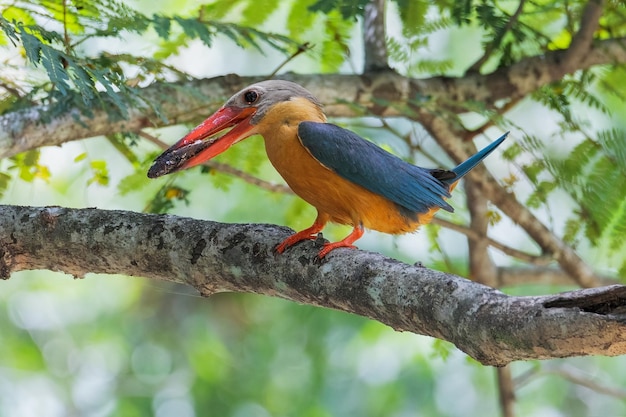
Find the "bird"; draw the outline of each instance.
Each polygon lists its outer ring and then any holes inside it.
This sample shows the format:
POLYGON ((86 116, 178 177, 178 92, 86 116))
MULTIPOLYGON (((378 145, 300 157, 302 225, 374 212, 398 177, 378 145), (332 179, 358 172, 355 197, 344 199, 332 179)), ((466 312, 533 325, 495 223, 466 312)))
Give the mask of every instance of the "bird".
POLYGON ((320 260, 337 248, 355 248, 354 243, 368 229, 394 235, 412 232, 431 221, 438 209, 454 212, 447 200, 459 180, 499 146, 507 136, 508 132, 451 170, 420 167, 407 162, 349 130, 328 122, 321 103, 311 92, 296 83, 283 80, 267 80, 245 87, 227 100, 223 106, 155 159, 147 174, 149 178, 155 178, 198 165, 224 152, 232 146, 250 136, 259 135, 263 137, 268 159, 292 190, 299 196, 317 209, 317 216, 311 226, 288 237, 274 248, 280 254, 298 242, 316 239, 328 222, 353 226, 351 233, 339 242, 326 242, 317 255, 320 260), (215 136, 229 128, 222 136, 215 136))

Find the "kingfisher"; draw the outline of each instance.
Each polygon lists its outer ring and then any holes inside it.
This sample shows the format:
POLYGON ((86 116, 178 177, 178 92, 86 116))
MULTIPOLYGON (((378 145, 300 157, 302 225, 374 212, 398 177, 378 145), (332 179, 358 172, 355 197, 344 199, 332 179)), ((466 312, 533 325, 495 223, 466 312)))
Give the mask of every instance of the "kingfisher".
POLYGON ((406 162, 353 132, 328 122, 320 102, 313 94, 298 84, 283 80, 267 80, 249 86, 234 94, 222 107, 155 159, 148 172, 148 178, 155 178, 198 165, 222 153, 244 139, 257 134, 263 137, 268 159, 294 192, 317 209, 317 216, 311 226, 288 237, 275 248, 281 254, 288 248, 301 241, 315 239, 329 221, 354 227, 350 234, 338 242, 326 243, 317 255, 320 260, 337 248, 345 247, 354 248, 354 242, 363 236, 365 228, 389 234, 402 234, 415 231, 421 225, 428 224, 439 209, 454 212, 447 200, 459 180, 502 143, 508 132, 451 170, 424 168, 406 162), (216 135, 229 128, 221 137, 216 135))

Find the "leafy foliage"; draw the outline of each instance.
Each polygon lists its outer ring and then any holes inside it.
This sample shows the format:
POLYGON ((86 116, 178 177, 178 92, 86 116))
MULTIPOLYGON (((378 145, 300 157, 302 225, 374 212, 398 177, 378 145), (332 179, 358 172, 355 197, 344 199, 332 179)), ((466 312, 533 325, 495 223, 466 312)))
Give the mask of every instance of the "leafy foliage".
MULTIPOLYGON (((615 129, 598 132, 597 139, 587 137, 570 152, 565 160, 559 159, 548 165, 557 178, 557 183, 569 192, 576 201, 580 208, 577 214, 577 222, 584 226, 585 237, 594 245, 602 245, 605 249, 615 252, 623 251, 626 240, 626 235, 623 233, 626 227, 626 213, 623 208, 626 200, 626 169, 624 163, 623 143, 626 132, 615 129)), ((582 230, 571 222, 567 231, 567 239, 572 239, 582 230)))
MULTIPOLYGON (((42 2, 17 2, 3 9, 0 25, 4 35, 15 47, 23 48, 25 57, 33 64, 45 70, 47 79, 42 85, 31 86, 27 95, 18 98, 28 100, 31 105, 33 98, 55 106, 55 114, 76 107, 89 116, 94 108, 104 108, 111 117, 125 117, 130 106, 156 104, 142 101, 139 87, 155 80, 164 80, 174 73, 181 77, 181 73, 161 62, 163 58, 176 53, 192 39, 197 39, 210 46, 217 35, 227 36, 242 47, 252 46, 262 51, 264 45, 286 52, 288 47, 296 44, 285 36, 269 34, 252 28, 230 23, 206 20, 200 16, 190 17, 172 16, 156 13, 151 16, 145 15, 116 0, 42 2), (98 48, 95 53, 88 54, 85 45, 99 39, 124 37, 131 33, 146 34, 151 28, 165 43, 162 50, 155 53, 156 59, 152 57, 139 57, 127 54, 114 54, 98 48), (38 23, 42 7, 48 13, 46 17, 61 25, 62 31, 49 31, 38 23), (135 72, 141 74, 138 80, 129 79, 127 74, 135 72)), ((1 80, 9 84, 10 80, 1 80)))
POLYGON ((365 6, 368 0, 318 0, 314 4, 308 7, 309 10, 313 12, 320 12, 325 14, 329 14, 333 11, 339 11, 343 19, 353 19, 364 14, 365 6))

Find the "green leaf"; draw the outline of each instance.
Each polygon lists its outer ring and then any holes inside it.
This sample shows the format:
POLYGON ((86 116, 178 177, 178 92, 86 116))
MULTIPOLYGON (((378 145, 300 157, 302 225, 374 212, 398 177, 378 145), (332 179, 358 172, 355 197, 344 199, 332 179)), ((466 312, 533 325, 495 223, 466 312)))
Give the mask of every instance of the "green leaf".
POLYGON ((50 177, 49 167, 39 164, 40 153, 39 149, 35 149, 21 153, 10 158, 14 165, 9 169, 17 169, 19 178, 27 182, 32 182, 36 179, 41 179, 45 181, 48 181, 50 177))
POLYGON ((368 0, 318 0, 317 2, 307 8, 312 12, 320 12, 326 15, 330 15, 334 12, 340 12, 341 18, 346 20, 350 19, 354 20, 358 17, 363 16, 366 4, 368 3, 368 0))
POLYGON ((420 0, 396 0, 403 26, 403 32, 407 38, 423 32, 423 27, 426 21, 426 14, 430 6, 431 2, 428 2, 420 0))
POLYGON ((24 25, 34 25, 37 23, 33 15, 23 8, 10 5, 12 6, 7 7, 2 10, 2 18, 6 19, 6 21, 18 23, 24 25))
POLYGON ((94 160, 90 162, 90 166, 92 171, 92 177, 88 180, 87 184, 90 185, 95 183, 96 184, 106 186, 109 182, 109 177, 107 163, 105 160, 94 160))
MULTIPOLYGON (((248 26, 257 27, 266 22, 270 15, 276 11, 280 3, 279 0, 251 0, 253 1, 248 1, 246 6, 242 12, 242 16, 241 25, 248 26)), ((298 6, 302 8, 302 5, 298 6)))
POLYGON ((548 195, 557 188, 557 183, 554 181, 540 181, 536 186, 532 193, 527 199, 526 204, 531 208, 537 208, 546 203, 548 195))
POLYGON ((213 41, 213 34, 208 30, 207 25, 201 22, 196 19, 184 18, 176 16, 174 19, 180 26, 183 30, 186 35, 190 38, 197 38, 201 40, 206 45, 210 47, 213 41))
POLYGON ((152 19, 152 23, 154 28, 156 32, 162 39, 167 40, 169 39, 171 26, 171 19, 161 15, 154 14, 152 19))
POLYGON ((564 242, 575 247, 577 242, 577 237, 580 231, 581 231, 582 223, 579 219, 568 219, 566 222, 563 237, 564 242))
POLYGON ((110 135, 106 136, 107 140, 132 164, 136 166, 139 164, 139 159, 135 153, 126 142, 128 139, 131 144, 136 140, 137 136, 136 134, 120 132, 110 135))
POLYGON ((19 26, 20 30, 20 35, 23 47, 27 57, 32 63, 36 65, 40 63, 41 55, 41 50, 43 45, 39 39, 23 30, 23 26, 19 26))
POLYGON ((539 174, 540 174, 546 170, 546 166, 544 162, 539 160, 534 160, 531 164, 523 165, 522 168, 525 174, 531 182, 535 184, 537 183, 539 174))
POLYGON ((74 162, 79 162, 85 159, 88 155, 85 151, 74 158, 74 162))
POLYGON ((316 0, 302 0, 304 1, 293 2, 287 20, 287 28, 289 32, 289 36, 296 39, 300 39, 303 33, 311 28, 318 17, 315 13, 310 13, 309 8, 316 0))
POLYGON ((6 173, 0 172, 0 198, 3 197, 3 196, 9 185, 12 177, 6 173))

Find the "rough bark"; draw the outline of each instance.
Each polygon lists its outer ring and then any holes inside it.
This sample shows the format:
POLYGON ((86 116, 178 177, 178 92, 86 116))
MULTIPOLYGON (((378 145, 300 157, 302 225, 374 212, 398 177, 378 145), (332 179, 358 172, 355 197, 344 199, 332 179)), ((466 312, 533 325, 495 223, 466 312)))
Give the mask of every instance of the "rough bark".
POLYGON ((402 263, 374 253, 344 249, 333 252, 321 263, 315 260, 317 242, 304 242, 280 256, 272 248, 292 231, 282 227, 254 224, 224 224, 165 215, 149 215, 130 212, 89 209, 43 208, 0 206, 0 277, 9 278, 14 271, 37 269, 61 271, 78 277, 91 273, 134 275, 189 284, 205 296, 223 291, 250 292, 279 297, 303 303, 355 313, 384 323, 397 330, 432 336, 449 341, 483 364, 501 366, 515 360, 556 358, 583 355, 617 355, 626 353, 626 286, 617 285, 538 297, 513 297, 491 288, 456 276, 402 263))

